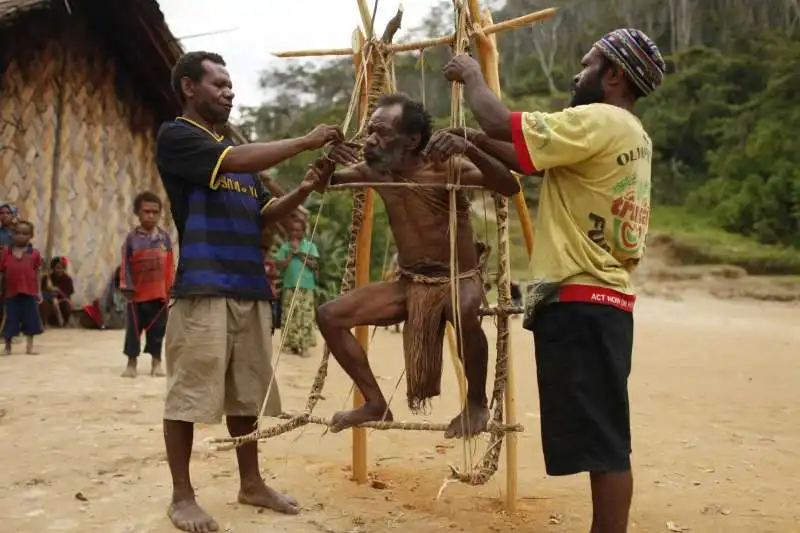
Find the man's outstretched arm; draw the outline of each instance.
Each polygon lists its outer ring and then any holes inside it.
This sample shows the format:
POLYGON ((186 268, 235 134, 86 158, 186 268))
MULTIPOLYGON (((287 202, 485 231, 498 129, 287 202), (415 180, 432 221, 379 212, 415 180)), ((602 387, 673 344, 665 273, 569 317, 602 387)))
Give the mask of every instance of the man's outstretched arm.
POLYGON ((474 144, 480 149, 489 155, 501 161, 509 169, 519 174, 526 174, 519 161, 519 158, 513 143, 506 142, 493 139, 483 131, 467 128, 451 128, 447 131, 458 136, 466 136, 467 140, 474 144))
POLYGON ((503 162, 491 156, 472 143, 465 139, 463 135, 459 136, 445 130, 435 133, 426 148, 425 153, 435 161, 443 162, 451 157, 461 154, 465 155, 472 164, 462 168, 461 182, 466 185, 481 185, 507 197, 520 192, 520 184, 503 162))
POLYGON ((263 143, 254 143, 230 147, 221 158, 219 172, 246 173, 253 173, 268 169, 304 151, 319 149, 329 143, 343 141, 343 136, 339 126, 321 125, 302 137, 263 143))
POLYGON ((512 142, 511 117, 511 112, 487 85, 483 77, 479 64, 472 57, 465 55, 456 55, 443 68, 444 75, 450 81, 461 82, 464 86, 464 92, 467 103, 481 127, 492 139, 508 142, 512 142))
MULTIPOLYGON (((263 203, 261 211, 261 218, 262 224, 269 224, 280 220, 288 216, 300 206, 308 197, 314 191, 324 191, 330 176, 329 169, 332 169, 332 164, 327 168, 320 167, 319 161, 309 169, 300 185, 290 192, 279 198, 271 198, 263 203)), ((263 189, 263 183, 259 186, 263 189)))

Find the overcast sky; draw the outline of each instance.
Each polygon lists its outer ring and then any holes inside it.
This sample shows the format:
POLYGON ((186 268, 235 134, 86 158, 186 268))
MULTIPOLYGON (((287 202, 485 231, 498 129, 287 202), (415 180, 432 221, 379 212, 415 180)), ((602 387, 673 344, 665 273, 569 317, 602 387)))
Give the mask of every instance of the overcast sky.
MULTIPOLYGON (((289 61, 271 56, 271 52, 299 49, 328 48, 342 48, 350 46, 352 32, 360 22, 356 0, 223 0, 158 0, 172 33, 179 38, 197 34, 234 29, 230 32, 181 40, 185 49, 213 51, 223 55, 233 79, 237 105, 257 105, 266 97, 258 86, 259 73, 269 66, 289 61)), ((419 25, 436 0, 403 0, 404 13, 403 26, 398 38, 419 25)), ((380 0, 376 20, 376 30, 381 32, 400 4, 400 0, 380 0)), ((367 0, 371 10, 374 3, 367 0)))

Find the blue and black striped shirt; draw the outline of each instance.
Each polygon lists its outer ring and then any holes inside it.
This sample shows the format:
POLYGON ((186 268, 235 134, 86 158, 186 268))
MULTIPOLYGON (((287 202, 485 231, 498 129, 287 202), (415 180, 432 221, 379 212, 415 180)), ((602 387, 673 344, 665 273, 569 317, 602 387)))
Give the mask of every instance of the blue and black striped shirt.
POLYGON ((260 246, 261 213, 272 198, 258 177, 250 174, 218 173, 223 158, 233 143, 184 117, 162 124, 157 137, 157 165, 171 205, 172 215, 179 235, 179 258, 172 296, 176 298, 195 296, 217 296, 251 300, 268 300, 274 298, 263 264, 263 258, 260 246))

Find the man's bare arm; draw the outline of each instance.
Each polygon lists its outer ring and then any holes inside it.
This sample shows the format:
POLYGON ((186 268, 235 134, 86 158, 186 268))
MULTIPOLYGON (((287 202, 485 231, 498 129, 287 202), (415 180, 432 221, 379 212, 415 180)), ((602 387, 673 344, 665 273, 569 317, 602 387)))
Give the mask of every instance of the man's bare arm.
POLYGON ((218 172, 223 173, 227 172, 242 173, 253 173, 268 169, 280 163, 305 151, 321 148, 330 142, 341 142, 343 138, 342 132, 338 126, 321 125, 302 137, 262 143, 253 143, 232 147, 223 155, 218 172))
POLYGON ((475 144, 469 143, 466 150, 465 155, 475 167, 471 172, 467 171, 462 177, 462 183, 480 185, 484 186, 492 191, 508 197, 517 194, 520 190, 519 181, 501 161, 491 156, 479 148, 475 144))
POLYGON ((467 140, 473 143, 479 148, 491 156, 501 161, 507 167, 514 172, 521 174, 525 174, 520 164, 513 144, 506 142, 493 139, 482 131, 470 128, 451 128, 447 130, 453 134, 459 136, 466 136, 467 140))
POLYGON ((481 185, 507 197, 520 192, 520 184, 505 164, 501 161, 482 150, 475 144, 467 140, 463 134, 457 135, 445 130, 434 133, 424 152, 434 161, 442 162, 452 157, 461 154, 465 155, 472 164, 470 170, 462 174, 462 183, 472 185, 481 185))
POLYGON ((267 224, 275 222, 284 218, 289 215, 299 207, 308 197, 313 190, 313 187, 305 186, 301 182, 301 185, 287 194, 278 198, 271 200, 264 208, 261 215, 262 224, 267 224))
POLYGON ((444 76, 450 81, 462 82, 464 89, 465 98, 470 109, 483 130, 493 139, 509 142, 513 141, 511 127, 511 112, 487 85, 483 77, 480 66, 473 58, 465 55, 459 55, 452 58, 443 68, 444 76))
POLYGON ((493 139, 483 132, 478 132, 472 141, 476 146, 491 156, 501 161, 509 169, 519 174, 525 174, 521 166, 513 144, 508 142, 493 139))
POLYGON ((232 147, 224 156, 219 167, 219 173, 256 173, 270 168, 305 151, 317 148, 305 137, 291 139, 287 139, 271 142, 246 144, 232 147))
POLYGON ((336 185, 354 183, 366 183, 378 181, 377 180, 374 173, 369 170, 365 163, 362 162, 350 167, 335 171, 330 181, 330 185, 336 185))

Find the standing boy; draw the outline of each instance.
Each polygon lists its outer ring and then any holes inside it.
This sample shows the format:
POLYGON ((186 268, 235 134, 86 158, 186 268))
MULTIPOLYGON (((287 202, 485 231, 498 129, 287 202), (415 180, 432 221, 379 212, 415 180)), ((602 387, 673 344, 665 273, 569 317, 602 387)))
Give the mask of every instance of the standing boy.
POLYGON ((151 376, 164 376, 161 366, 161 353, 166 327, 169 292, 174 278, 172 243, 168 234, 157 225, 162 211, 162 200, 152 192, 147 191, 139 194, 134 201, 134 209, 140 224, 127 237, 123 246, 120 279, 120 289, 128 301, 124 354, 128 357, 128 364, 121 377, 133 378, 137 376, 137 361, 141 351, 141 334, 145 333, 146 340, 144 351, 152 356, 151 376))
POLYGON ((19 221, 14 230, 11 245, 0 252, 0 274, 4 288, 5 314, 2 327, 2 332, 5 343, 5 354, 10 356, 12 349, 12 340, 21 333, 27 337, 27 346, 26 353, 33 354, 33 337, 42 333, 43 329, 39 312, 39 304, 42 300, 40 289, 40 269, 43 262, 38 251, 32 247, 30 243, 34 232, 33 224, 26 221, 19 221))

